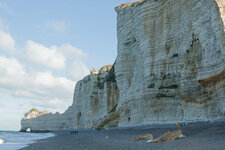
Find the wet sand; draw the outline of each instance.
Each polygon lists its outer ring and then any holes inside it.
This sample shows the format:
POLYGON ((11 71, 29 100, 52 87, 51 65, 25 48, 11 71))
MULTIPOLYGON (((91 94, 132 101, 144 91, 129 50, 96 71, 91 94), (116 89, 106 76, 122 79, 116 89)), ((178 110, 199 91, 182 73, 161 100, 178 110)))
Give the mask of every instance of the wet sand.
POLYGON ((32 144, 21 150, 146 150, 208 150, 225 150, 225 122, 224 122, 204 123, 200 123, 190 124, 184 125, 181 129, 183 133, 186 137, 174 140, 176 141, 161 143, 148 143, 145 141, 136 141, 130 140, 138 135, 142 135, 150 133, 155 138, 169 131, 177 130, 178 128, 174 125, 155 126, 135 127, 117 129, 103 130, 99 131, 93 130, 84 131, 86 130, 79 130, 77 134, 71 134, 70 130, 53 132, 57 136, 37 141, 37 143, 32 144))

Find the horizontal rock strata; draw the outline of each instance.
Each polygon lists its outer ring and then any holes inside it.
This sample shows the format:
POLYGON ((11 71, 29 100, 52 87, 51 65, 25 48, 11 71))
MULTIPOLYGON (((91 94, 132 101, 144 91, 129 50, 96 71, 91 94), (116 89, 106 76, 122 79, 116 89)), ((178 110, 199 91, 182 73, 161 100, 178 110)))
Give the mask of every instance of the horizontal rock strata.
POLYGON ((120 89, 120 98, 118 106, 121 112, 119 126, 126 126, 141 125, 157 123, 170 123, 196 121, 210 120, 225 117, 225 61, 224 56, 225 52, 224 37, 225 2, 221 0, 146 0, 139 3, 134 3, 124 8, 118 7, 116 9, 118 16, 117 27, 118 31, 118 52, 115 70, 118 88, 120 89))

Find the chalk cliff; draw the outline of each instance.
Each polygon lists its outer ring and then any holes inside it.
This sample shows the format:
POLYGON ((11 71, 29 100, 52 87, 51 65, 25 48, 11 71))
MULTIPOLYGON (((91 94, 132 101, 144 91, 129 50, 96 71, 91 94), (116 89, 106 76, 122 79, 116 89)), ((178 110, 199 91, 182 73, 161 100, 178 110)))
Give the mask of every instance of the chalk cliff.
POLYGON ((29 119, 25 118, 21 121, 23 131, 29 127, 34 130, 54 130, 68 128, 99 128, 106 127, 143 125, 157 123, 169 123, 213 120, 225 117, 225 34, 224 30, 225 16, 225 1, 220 0, 142 0, 142 1, 127 3, 116 7, 117 16, 118 53, 116 61, 113 66, 106 66, 99 70, 92 69, 91 75, 87 76, 76 84, 73 103, 65 113, 61 114, 48 114, 29 119))
POLYGON ((77 82, 74 93, 74 97, 73 104, 62 114, 57 113, 52 115, 52 113, 44 114, 35 109, 33 109, 26 113, 24 117, 21 121, 21 131, 26 131, 29 127, 32 132, 49 131, 70 128, 102 128, 103 126, 107 127, 114 127, 118 126, 119 114, 116 110, 119 98, 119 90, 116 83, 114 71, 114 66, 109 65, 101 68, 100 70, 92 69, 90 75, 86 76, 84 79, 77 82), (31 116, 33 117, 26 117, 31 116))
POLYGON ((220 0, 146 0, 128 4, 127 6, 122 5, 116 8, 118 15, 117 27, 118 39, 118 52, 115 71, 118 88, 120 89, 120 98, 118 106, 121 112, 119 126, 140 125, 156 123, 171 123, 189 121, 211 120, 223 117, 225 116, 225 52, 225 38, 224 29, 225 1, 220 0))

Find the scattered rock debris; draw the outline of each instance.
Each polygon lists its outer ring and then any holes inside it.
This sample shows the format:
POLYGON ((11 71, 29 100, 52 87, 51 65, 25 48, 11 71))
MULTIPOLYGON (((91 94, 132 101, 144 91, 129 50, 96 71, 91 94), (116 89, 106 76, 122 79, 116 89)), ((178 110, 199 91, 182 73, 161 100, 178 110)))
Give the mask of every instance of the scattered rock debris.
POLYGON ((196 125, 194 124, 192 124, 191 127, 196 127, 196 125))
POLYGON ((182 126, 182 124, 178 122, 177 121, 176 126, 179 128, 183 127, 182 126))
POLYGON ((163 135, 153 140, 152 143, 156 143, 167 142, 175 140, 176 138, 185 137, 182 135, 182 131, 180 129, 176 131, 169 131, 163 135))
POLYGON ((145 135, 139 135, 132 139, 132 140, 136 141, 141 140, 148 140, 149 141, 153 139, 153 138, 152 134, 147 134, 145 135))
POLYGON ((146 141, 149 143, 151 143, 153 139, 153 138, 146 141))

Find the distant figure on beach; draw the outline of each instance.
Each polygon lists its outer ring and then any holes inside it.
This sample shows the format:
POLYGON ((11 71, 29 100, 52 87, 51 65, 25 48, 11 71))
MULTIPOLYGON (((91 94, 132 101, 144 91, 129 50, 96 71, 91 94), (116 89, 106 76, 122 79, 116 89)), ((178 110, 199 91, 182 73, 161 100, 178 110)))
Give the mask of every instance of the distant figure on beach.
POLYGON ((77 129, 76 131, 71 131, 70 134, 73 135, 78 133, 77 129))

